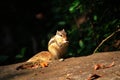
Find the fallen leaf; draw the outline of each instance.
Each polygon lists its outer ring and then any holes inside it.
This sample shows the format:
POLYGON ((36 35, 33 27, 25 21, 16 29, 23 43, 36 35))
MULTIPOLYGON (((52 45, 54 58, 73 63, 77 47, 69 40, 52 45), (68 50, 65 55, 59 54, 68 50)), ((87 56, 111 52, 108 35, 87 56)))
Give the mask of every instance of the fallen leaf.
POLYGON ((94 66, 94 70, 102 69, 109 68, 115 65, 115 64, 114 60, 110 65, 107 66, 103 64, 95 64, 94 66))
POLYGON ((94 70, 98 70, 100 67, 100 65, 99 64, 95 64, 94 66, 94 70))
POLYGON ((105 66, 106 65, 100 64, 95 64, 94 66, 94 70, 103 69, 105 66))
POLYGON ((109 68, 115 65, 115 64, 114 60, 110 65, 106 66, 106 68, 109 68))
POLYGON ((99 74, 93 74, 91 75, 86 79, 89 80, 94 80, 102 76, 98 75, 99 74))

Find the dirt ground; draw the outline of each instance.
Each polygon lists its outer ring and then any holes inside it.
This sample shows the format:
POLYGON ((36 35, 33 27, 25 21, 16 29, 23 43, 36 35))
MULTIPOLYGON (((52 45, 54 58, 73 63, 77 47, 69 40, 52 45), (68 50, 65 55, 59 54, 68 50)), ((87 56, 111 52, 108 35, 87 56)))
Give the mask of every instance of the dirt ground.
POLYGON ((48 67, 35 69, 28 69, 20 70, 16 70, 16 67, 23 63, 14 64, 5 66, 0 66, 0 80, 120 80, 120 51, 113 51, 115 52, 110 52, 96 53, 92 55, 80 57, 74 57, 66 59, 65 60, 61 62, 59 61, 55 61, 49 64, 48 67))

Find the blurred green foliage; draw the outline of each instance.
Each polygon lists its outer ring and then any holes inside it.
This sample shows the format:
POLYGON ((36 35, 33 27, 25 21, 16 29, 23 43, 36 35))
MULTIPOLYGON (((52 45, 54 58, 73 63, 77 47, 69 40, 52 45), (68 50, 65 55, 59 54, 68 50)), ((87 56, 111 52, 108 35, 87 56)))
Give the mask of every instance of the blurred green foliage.
MULTIPOLYGON (((60 0, 56 0, 58 1, 54 1, 54 5, 57 4, 59 5, 55 6, 52 7, 55 7, 55 11, 53 13, 55 14, 53 18, 57 19, 58 21, 57 22, 59 23, 54 23, 57 25, 63 27, 65 27, 68 33, 68 37, 70 42, 69 48, 67 56, 74 56, 87 55, 92 54, 96 47, 100 44, 103 39, 107 38, 107 37, 118 29, 119 29, 120 21, 119 19, 120 15, 119 16, 120 9, 120 5, 118 4, 118 0, 113 1, 99 0, 79 0, 64 1, 64 2, 60 0), (57 18, 56 16, 59 16, 59 21, 57 18)), ((112 41, 111 39, 102 44, 102 45, 97 51, 97 52, 106 51, 120 50, 119 48, 115 49, 113 46, 113 43, 114 41, 119 39, 119 37, 118 35, 114 35, 112 38, 112 41), (106 50, 104 50, 105 46, 109 46, 108 49, 106 50), (116 40, 114 37, 114 36, 116 37, 117 36, 116 40), (108 44, 109 42, 109 45, 108 44)), ((120 33, 115 33, 118 34, 120 33)))
POLYGON ((17 60, 18 59, 23 58, 26 52, 25 53, 26 49, 27 48, 23 47, 18 55, 16 55, 17 60))
MULTIPOLYGON (((35 0, 37 1, 30 1, 30 3, 25 3, 22 1, 18 1, 19 2, 15 4, 13 3, 17 1, 12 1, 11 2, 7 4, 13 7, 9 8, 8 8, 9 13, 11 13, 10 18, 8 13, 7 18, 4 17, 6 22, 7 19, 9 24, 13 26, 15 25, 15 27, 12 27, 14 33, 11 33, 15 35, 15 39, 14 39, 16 43, 12 43, 13 49, 14 47, 13 51, 10 50, 7 52, 11 51, 12 55, 8 56, 0 56, 0 60, 1 58, 3 63, 5 59, 8 61, 7 59, 10 58, 10 61, 13 57, 16 59, 10 62, 16 61, 22 58, 26 59, 32 56, 38 52, 43 50, 47 50, 47 44, 50 38, 55 34, 56 30, 59 30, 64 28, 65 30, 68 34, 69 46, 68 51, 65 57, 78 56, 82 56, 92 54, 96 48, 102 41, 103 40, 118 29, 120 29, 120 9, 119 0, 68 0, 63 0, 65 1, 59 0, 45 1, 39 0, 35 0), (11 15, 14 20, 12 22, 11 17, 11 15), (16 5, 20 3, 22 4, 20 5, 16 5), (16 15, 15 17, 13 16, 16 15)), ((120 38, 119 36, 120 32, 117 32, 117 33, 100 46, 96 52, 120 50, 120 38)), ((2 12, 4 13, 6 17, 7 12, 2 12)), ((4 9, 7 11, 7 8, 4 9)), ((10 46, 12 49, 11 45, 10 46)))

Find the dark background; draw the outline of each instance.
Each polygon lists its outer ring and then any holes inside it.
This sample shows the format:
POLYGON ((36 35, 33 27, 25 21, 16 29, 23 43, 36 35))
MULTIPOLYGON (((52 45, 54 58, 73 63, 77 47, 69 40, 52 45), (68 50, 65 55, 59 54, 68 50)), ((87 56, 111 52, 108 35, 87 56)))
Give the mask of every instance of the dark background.
MULTIPOLYGON (((47 44, 50 38, 51 37, 55 34, 56 30, 60 30, 64 28, 68 34, 68 38, 70 42, 68 52, 65 56, 65 57, 78 56, 82 56, 92 54, 95 49, 100 43, 100 42, 118 29, 119 29, 120 21, 120 9, 119 0, 100 0, 102 1, 94 0, 90 1, 78 0, 67 0, 63 1, 59 0, 28 0, 30 1, 14 0, 10 1, 4 0, 6 1, 0 2, 0 65, 12 64, 15 63, 24 61, 30 58, 30 57, 43 50, 47 50, 47 44)), ((97 51, 97 52, 106 51, 111 51, 120 50, 120 38, 119 36, 120 32, 117 32, 117 33, 105 42, 97 51)))

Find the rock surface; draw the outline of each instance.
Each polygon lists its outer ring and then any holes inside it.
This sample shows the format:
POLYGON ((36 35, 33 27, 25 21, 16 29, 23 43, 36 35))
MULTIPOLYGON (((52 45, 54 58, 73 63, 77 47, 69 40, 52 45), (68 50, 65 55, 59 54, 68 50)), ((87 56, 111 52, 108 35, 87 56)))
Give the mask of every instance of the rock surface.
POLYGON ((49 64, 48 67, 35 69, 28 69, 20 70, 16 70, 16 67, 23 63, 21 63, 9 65, 4 66, 0 66, 0 80, 120 80, 120 51, 116 51, 112 52, 108 52, 96 53, 88 56, 78 57, 74 57, 66 59, 65 60, 60 62, 61 61, 55 61, 49 64), (96 66, 98 68, 95 68, 95 64, 96 65, 102 65, 102 67, 100 66, 96 66))

